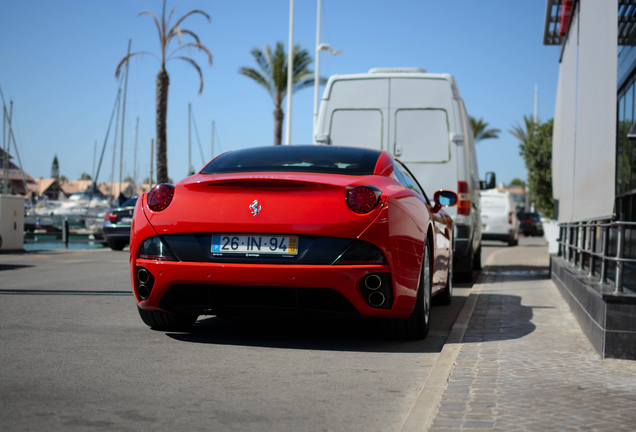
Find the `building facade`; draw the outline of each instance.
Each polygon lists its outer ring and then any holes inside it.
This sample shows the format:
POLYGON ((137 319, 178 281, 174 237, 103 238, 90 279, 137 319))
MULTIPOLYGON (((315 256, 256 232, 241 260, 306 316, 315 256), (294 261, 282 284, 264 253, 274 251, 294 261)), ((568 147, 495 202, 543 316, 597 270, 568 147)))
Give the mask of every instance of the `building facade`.
POLYGON ((582 328, 598 352, 604 357, 636 359, 636 281, 634 277, 636 260, 636 140, 630 139, 630 128, 636 137, 636 0, 548 0, 544 30, 544 45, 561 45, 560 66, 554 124, 552 161, 555 216, 561 226, 559 256, 551 256, 552 278, 568 303, 582 328))

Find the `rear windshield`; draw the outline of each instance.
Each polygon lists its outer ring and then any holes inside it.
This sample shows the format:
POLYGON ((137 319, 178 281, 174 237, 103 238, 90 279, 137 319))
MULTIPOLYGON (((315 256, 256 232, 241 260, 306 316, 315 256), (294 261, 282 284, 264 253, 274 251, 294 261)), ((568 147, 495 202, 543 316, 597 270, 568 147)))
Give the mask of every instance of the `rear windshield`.
POLYGON ((209 163, 200 173, 205 174, 212 174, 273 171, 282 172, 303 172, 360 175, 372 175, 381 152, 376 150, 361 148, 318 145, 307 145, 305 146, 276 146, 252 148, 234 151, 221 155, 209 163))

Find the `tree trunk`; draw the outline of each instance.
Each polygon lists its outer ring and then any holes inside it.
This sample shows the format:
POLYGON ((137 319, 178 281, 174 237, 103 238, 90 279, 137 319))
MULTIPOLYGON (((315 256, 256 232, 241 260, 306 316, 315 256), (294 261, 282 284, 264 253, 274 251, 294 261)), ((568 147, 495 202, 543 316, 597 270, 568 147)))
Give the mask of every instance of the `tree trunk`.
POLYGON ((158 74, 156 82, 156 151, 157 162, 156 160, 157 175, 156 179, 158 184, 168 182, 167 161, 167 140, 166 136, 167 120, 167 108, 169 81, 169 77, 164 67, 162 67, 158 74))
POLYGON ((275 128, 274 133, 274 145, 281 145, 282 141, 282 129, 284 117, 283 111, 280 107, 276 107, 274 111, 275 128))

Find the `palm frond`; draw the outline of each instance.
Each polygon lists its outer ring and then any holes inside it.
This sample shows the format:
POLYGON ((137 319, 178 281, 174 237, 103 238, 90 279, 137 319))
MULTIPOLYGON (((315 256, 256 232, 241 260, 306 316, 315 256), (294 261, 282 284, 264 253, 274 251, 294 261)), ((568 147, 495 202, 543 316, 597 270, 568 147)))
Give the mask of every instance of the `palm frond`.
MULTIPOLYGON (((180 33, 182 34, 186 34, 192 37, 197 43, 201 43, 200 40, 197 35, 193 32, 189 30, 185 29, 181 29, 179 28, 180 33)), ((175 28, 173 27, 169 33, 167 37, 168 41, 174 37, 175 33, 175 28)), ((179 38, 179 43, 181 43, 181 38, 179 38)))
POLYGON ((120 61, 116 68, 115 75, 116 78, 118 78, 121 71, 121 69, 131 57, 138 55, 150 55, 158 59, 159 60, 155 54, 148 52, 136 52, 126 56, 120 61))
POLYGON ((196 14, 200 14, 206 17, 209 23, 210 21, 210 16, 205 12, 201 10, 197 9, 190 11, 183 16, 178 20, 174 26, 175 27, 179 27, 180 24, 189 16, 196 14))
POLYGON ((176 57, 173 59, 180 59, 185 61, 194 67, 197 71, 199 75, 200 81, 199 94, 201 94, 203 89, 203 77, 202 72, 200 68, 196 63, 195 61, 189 58, 179 56, 181 57, 176 57))
POLYGON ((251 68, 243 67, 238 70, 240 74, 252 79, 267 90, 270 95, 275 100, 275 96, 272 92, 270 83, 267 78, 255 69, 251 68))
POLYGON ((212 55, 208 49, 203 45, 199 43, 197 43, 191 42, 193 43, 188 43, 180 46, 173 51, 167 58, 169 60, 175 53, 184 48, 190 47, 194 47, 198 49, 200 51, 202 51, 206 53, 208 57, 208 66, 212 66, 212 55))
POLYGON ((176 6, 174 6, 169 14, 167 22, 169 23, 173 14, 176 9, 176 6))
POLYGON ((140 12, 139 12, 137 16, 138 17, 142 15, 146 14, 152 17, 156 25, 158 32, 158 34, 161 41, 162 39, 162 35, 161 28, 160 24, 158 20, 152 12, 148 10, 144 10, 140 12))

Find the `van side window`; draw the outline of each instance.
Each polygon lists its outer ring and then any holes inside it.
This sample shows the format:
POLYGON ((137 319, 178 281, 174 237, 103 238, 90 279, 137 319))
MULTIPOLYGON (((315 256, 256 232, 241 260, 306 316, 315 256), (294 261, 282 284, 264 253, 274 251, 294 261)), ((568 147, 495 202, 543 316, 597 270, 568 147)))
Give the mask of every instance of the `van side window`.
POLYGON ((414 191, 423 197, 430 206, 430 201, 421 187, 415 178, 405 165, 400 161, 396 160, 396 176, 401 184, 406 187, 414 191))

